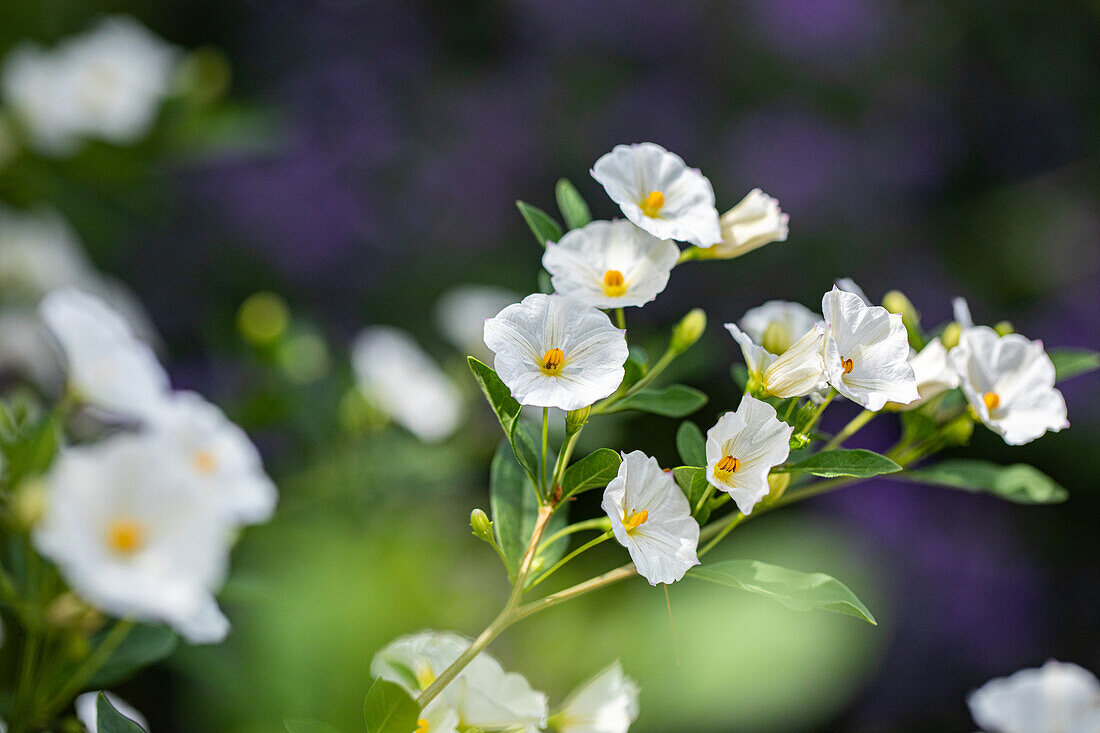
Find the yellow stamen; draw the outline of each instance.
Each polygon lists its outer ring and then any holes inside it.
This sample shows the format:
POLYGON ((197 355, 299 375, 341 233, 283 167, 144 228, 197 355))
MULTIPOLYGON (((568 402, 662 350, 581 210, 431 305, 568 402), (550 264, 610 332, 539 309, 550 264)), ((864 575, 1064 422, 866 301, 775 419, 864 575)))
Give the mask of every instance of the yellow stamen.
POLYGON ((217 467, 217 460, 211 452, 206 450, 199 450, 194 453, 192 457, 192 462, 195 469, 201 474, 209 474, 214 472, 217 467))
POLYGON ((1000 396, 994 392, 987 392, 981 397, 988 410, 994 410, 1000 405, 1000 396))
POLYGON ((852 372, 854 368, 854 361, 850 358, 842 358, 843 374, 848 374, 852 372))
POLYGON ((565 357, 564 352, 559 348, 554 348, 545 352, 540 367, 543 373, 549 376, 555 376, 560 373, 565 357))
POLYGON ((128 555, 138 551, 145 544, 145 530, 136 520, 125 518, 113 520, 107 531, 107 541, 109 548, 119 554, 128 555))
POLYGON ((603 280, 603 289, 605 294, 609 297, 619 297, 626 293, 626 287, 623 275, 619 270, 607 270, 604 275, 603 280))
POLYGON ((740 460, 730 455, 726 455, 719 460, 715 466, 715 474, 718 479, 724 480, 739 470, 740 466, 740 460))
POLYGON ((421 718, 417 720, 417 730, 413 733, 428 733, 429 729, 429 723, 425 718, 421 718))
POLYGON ((642 510, 626 516, 625 515, 623 521, 624 527, 628 533, 645 524, 648 519, 648 514, 647 510, 642 510))
POLYGON ((640 206, 643 214, 649 217, 656 217, 666 201, 662 191, 656 190, 650 192, 640 206))

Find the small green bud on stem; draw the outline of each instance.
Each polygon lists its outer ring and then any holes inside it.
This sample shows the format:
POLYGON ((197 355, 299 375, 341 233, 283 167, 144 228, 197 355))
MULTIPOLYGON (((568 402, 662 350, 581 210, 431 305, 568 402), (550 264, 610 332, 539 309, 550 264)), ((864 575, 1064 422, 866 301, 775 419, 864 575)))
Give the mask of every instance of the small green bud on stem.
POLYGON ((958 323, 952 322, 946 326, 941 336, 941 341, 946 349, 951 349, 958 345, 960 338, 962 329, 958 323))
POLYGON ((889 312, 901 315, 903 323, 908 333, 911 346, 917 349, 923 348, 924 344, 920 323, 920 314, 908 298, 900 290, 890 290, 883 298, 882 304, 889 312))
POLYGON ((1014 327, 1012 323, 1006 320, 997 323, 993 328, 996 333, 1000 336, 1003 336, 1015 333, 1014 327))
POLYGON ((673 328, 669 349, 677 353, 682 353, 695 344, 705 331, 707 320, 705 312, 699 308, 694 308, 673 328))
POLYGON ((485 512, 479 508, 475 508, 470 515, 470 526, 474 536, 493 545, 494 541, 492 530, 492 523, 485 512))
POLYGON ((585 407, 567 412, 565 418, 565 427, 567 435, 572 435, 580 431, 587 422, 591 412, 591 405, 585 407))
POLYGON ((782 497, 790 483, 791 477, 790 473, 773 473, 768 476, 768 482, 770 490, 766 500, 770 501, 775 501, 782 497))

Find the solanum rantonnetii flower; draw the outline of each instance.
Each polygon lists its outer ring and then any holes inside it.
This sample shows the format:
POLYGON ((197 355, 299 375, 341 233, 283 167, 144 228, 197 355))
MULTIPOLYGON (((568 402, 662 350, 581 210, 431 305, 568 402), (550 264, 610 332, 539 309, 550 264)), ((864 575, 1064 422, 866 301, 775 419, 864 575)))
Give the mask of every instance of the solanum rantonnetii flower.
POLYGON ((959 376, 949 362, 947 350, 937 336, 926 344, 920 352, 910 351, 909 363, 913 370, 919 395, 919 399, 906 405, 890 404, 897 409, 908 410, 916 408, 942 393, 959 386, 959 376))
POLYGON ((889 313, 884 307, 867 305, 861 297, 835 287, 822 298, 822 311, 826 324, 824 359, 829 384, 841 394, 871 411, 881 410, 888 401, 906 405, 920 397, 913 369, 908 362, 909 352, 908 336, 900 315, 889 313))
POLYGON ((751 382, 755 382, 760 393, 782 398, 800 397, 815 394, 827 385, 822 352, 824 338, 824 326, 815 324, 779 356, 767 351, 756 343, 733 322, 724 325, 740 346, 749 372, 751 382))
POLYGON ((614 392, 623 380, 628 349, 624 332, 613 325, 605 313, 578 300, 560 295, 531 294, 518 303, 510 305, 484 323, 484 342, 495 355, 494 368, 520 404, 542 407, 555 407, 568 411, 588 406, 614 392))
POLYGON ((94 269, 82 250, 75 232, 59 214, 49 208, 23 212, 0 205, 0 291, 5 302, 16 300, 34 307, 45 293, 60 287, 86 283, 94 278, 94 269))
POLYGON ((100 692, 106 696, 114 708, 125 717, 140 725, 145 730, 149 730, 149 725, 145 717, 131 705, 111 692, 101 691, 86 692, 77 697, 74 704, 77 717, 89 733, 99 733, 97 703, 100 692))
POLYGON ((653 300, 666 286, 671 272, 679 257, 679 249, 672 241, 658 239, 627 220, 594 221, 581 228, 569 231, 557 243, 548 242, 542 263, 550 274, 554 288, 559 293, 599 308, 612 308, 643 305, 653 300))
POLYGON ((743 255, 769 243, 786 241, 789 232, 788 228, 789 216, 781 211, 778 201, 758 189, 753 189, 743 200, 720 216, 721 241, 700 254, 705 258, 729 259, 743 255))
MULTIPOLYGON (((506 672, 490 654, 483 652, 476 656, 442 692, 422 710, 419 726, 420 733, 437 733, 469 728, 534 732, 546 727, 548 708, 546 695, 531 689, 526 679, 520 674, 506 672)), ((376 654, 371 663, 371 674, 401 685, 413 696, 422 692, 470 646, 470 640, 450 632, 425 631, 397 639, 376 654)))
POLYGON ((46 480, 46 513, 33 531, 34 544, 42 555, 54 562, 73 590, 92 605, 113 616, 168 624, 193 643, 221 642, 229 628, 212 594, 223 583, 234 526, 227 518, 224 506, 203 486, 186 474, 158 436, 147 433, 119 433, 93 445, 62 449, 46 480))
POLYGON ((99 298, 72 288, 51 291, 39 304, 39 314, 59 344, 65 358, 69 389, 76 398, 103 408, 136 417, 145 417, 158 408, 168 394, 169 384, 167 375, 150 346, 136 336, 127 322, 99 298))
POLYGON ((620 663, 616 662, 583 684, 568 697, 560 711, 550 718, 551 727, 562 733, 626 733, 638 715, 639 688, 636 682, 625 674, 620 663))
POLYGON ((706 441, 707 479, 713 486, 731 495, 741 513, 748 516, 756 504, 769 494, 768 474, 772 468, 783 463, 789 455, 789 441, 794 428, 778 419, 776 410, 769 404, 746 393, 736 411, 726 412, 707 433, 706 441))
POLYGON ((1093 674, 1077 665, 1050 660, 1041 667, 1021 670, 1007 677, 991 680, 970 695, 967 702, 974 720, 982 729, 991 733, 1094 733, 1100 730, 1100 683, 1093 674))
POLYGON ((386 326, 374 326, 361 331, 351 348, 351 361, 364 396, 421 440, 428 442, 442 441, 451 435, 458 426, 462 415, 462 399, 457 387, 406 331, 386 326))
POLYGON ((800 303, 780 300, 773 300, 746 311, 740 322, 740 327, 756 343, 772 354, 781 355, 817 324, 823 321, 822 317, 800 303))
POLYGON ((696 169, 689 168, 679 156, 656 144, 647 142, 633 145, 619 145, 598 160, 591 171, 592 176, 603 185, 611 199, 619 205, 627 219, 659 239, 686 242, 702 248, 710 247, 723 240, 711 182, 696 169))
POLYGON ((167 443, 166 455, 178 461, 180 470, 189 476, 189 480, 206 488, 215 503, 222 504, 231 521, 247 524, 263 522, 270 518, 277 500, 277 489, 264 470, 260 454, 243 430, 227 418, 220 408, 193 392, 177 392, 149 417, 149 430, 167 443))
POLYGON ((981 421, 1011 445, 1025 444, 1041 436, 1048 431, 1056 432, 1068 426, 1066 403, 1060 391, 1055 388, 1055 367, 1039 341, 1032 341, 1018 334, 999 335, 988 326, 964 328, 958 345, 948 353, 951 363, 959 376, 962 389, 970 405, 981 421))
POLYGON ((435 317, 438 330, 452 345, 463 353, 473 355, 483 360, 492 358, 483 341, 484 322, 505 307, 520 300, 519 294, 505 288, 472 284, 462 284, 450 289, 441 296, 435 305, 435 317))
POLYGON ((606 487, 601 506, 610 519, 612 530, 617 541, 627 549, 640 575, 653 585, 678 581, 693 566, 699 564, 697 553, 700 527, 692 517, 689 503, 676 484, 671 473, 662 470, 656 460, 638 450, 624 455, 616 476, 606 487))

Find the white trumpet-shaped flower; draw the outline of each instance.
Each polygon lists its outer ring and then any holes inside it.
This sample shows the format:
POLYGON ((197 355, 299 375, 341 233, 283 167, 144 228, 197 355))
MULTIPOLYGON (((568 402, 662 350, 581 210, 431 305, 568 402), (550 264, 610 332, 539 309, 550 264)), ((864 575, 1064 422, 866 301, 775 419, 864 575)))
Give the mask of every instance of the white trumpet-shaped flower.
MULTIPOLYGON (((99 733, 98 720, 98 697, 101 691, 94 691, 85 693, 77 697, 74 703, 75 710, 77 717, 89 733, 99 733)), ((125 717, 139 725, 143 730, 149 730, 149 726, 145 717, 132 706, 111 692, 102 691, 115 709, 125 717)))
POLYGON ((591 171, 592 176, 600 183, 629 220, 659 239, 686 242, 702 248, 708 248, 723 240, 711 182, 696 169, 689 168, 679 156, 656 144, 647 142, 633 145, 619 145, 598 160, 591 171))
POLYGON ((800 397, 815 394, 827 385, 822 352, 824 340, 824 327, 818 323, 813 326, 778 356, 760 346, 734 323, 728 323, 724 325, 740 346, 751 378, 757 383, 764 394, 782 398, 800 397))
POLYGON ((157 435, 150 433, 119 433, 97 444, 62 450, 46 480, 46 513, 33 532, 33 540, 40 553, 55 563, 70 586, 87 601, 110 615, 168 624, 193 643, 213 643, 224 639, 229 623, 218 608, 213 593, 223 582, 233 530, 224 508, 207 489, 181 470, 173 454, 157 435))
POLYGON ((737 257, 770 243, 786 241, 788 234, 788 226, 789 216, 781 211, 778 200, 755 188, 739 203, 719 217, 722 240, 704 253, 706 257, 725 259, 737 257))
POLYGON ((913 370, 920 399, 905 405, 891 404, 896 408, 906 410, 913 409, 944 392, 959 387, 959 376, 949 362, 948 353, 941 340, 937 337, 928 342, 920 352, 911 351, 909 363, 913 370))
POLYGON ((605 313, 578 300, 559 295, 531 294, 518 303, 510 305, 484 323, 484 342, 495 355, 494 368, 520 404, 542 407, 555 407, 568 411, 588 406, 614 392, 622 382, 628 349, 624 332, 613 325, 605 313))
POLYGON ((751 339, 772 354, 781 355, 817 324, 822 321, 822 317, 800 303, 789 301, 773 300, 746 311, 740 321, 740 326, 751 339))
POLYGON ((888 401, 906 405, 920 398, 913 370, 908 361, 909 352, 908 337, 900 314, 890 314, 885 308, 867 305, 860 296, 835 287, 823 297, 822 311, 826 324, 824 351, 825 366, 829 384, 841 394, 871 411, 881 410, 888 401))
POLYGON ((617 541, 627 549, 640 575, 652 585, 679 581, 692 566, 699 564, 697 553, 700 527, 691 515, 691 507, 670 473, 662 470, 656 460, 638 450, 624 455, 616 476, 606 487, 601 506, 611 520, 611 527, 617 541))
POLYGON ((991 680, 970 695, 967 702, 974 720, 982 729, 991 733, 1095 733, 1100 730, 1100 683, 1093 674, 1077 665, 1050 660, 1041 667, 1021 670, 1007 677, 991 680))
MULTIPOLYGON (((421 733, 449 733, 455 730, 468 728, 517 731, 533 733, 546 727, 549 704, 544 694, 531 689, 526 679, 521 674, 505 672, 498 661, 483 651, 476 656, 440 694, 426 706, 418 723, 421 733)), ((401 685, 413 696, 422 692, 470 646, 470 640, 450 632, 427 631, 399 638, 377 653, 371 663, 371 674, 401 685)))
POLYGON ((713 486, 731 495, 742 515, 749 515, 756 504, 769 494, 768 474, 772 468, 783 463, 789 455, 789 443, 793 427, 778 419, 775 409, 770 404, 745 394, 737 410, 725 413, 708 432, 706 441, 707 479, 713 486))
POLYGON ((387 326, 373 326, 360 333, 351 348, 351 362, 364 395, 397 422, 423 441, 436 442, 446 439, 457 429, 462 416, 462 397, 453 382, 405 331, 387 326))
POLYGON ((638 715, 639 688, 636 682, 624 673, 620 662, 616 662, 582 685, 569 696, 558 713, 551 717, 551 725, 561 733, 626 733, 638 715))
POLYGON ((60 346, 65 358, 68 383, 71 392, 79 399, 103 408, 131 416, 145 418, 160 407, 168 393, 169 381, 166 373, 149 345, 137 337, 127 322, 99 298, 73 288, 66 288, 48 293, 39 306, 39 314, 60 346))
POLYGON ((550 275, 556 292, 599 308, 612 308, 643 305, 653 300, 666 286, 671 272, 679 257, 679 248, 671 241, 658 239, 627 220, 595 221, 566 233, 557 243, 548 242, 542 263, 550 275))
POLYGON ((952 366, 959 375, 962 389, 970 405, 984 424, 998 434, 1010 445, 1021 445, 1036 439, 1048 431, 1056 432, 1068 426, 1066 403, 1060 391, 1055 388, 1055 367, 1039 341, 1032 341, 1018 334, 999 335, 989 327, 979 326, 964 329, 958 346, 948 353, 952 366))

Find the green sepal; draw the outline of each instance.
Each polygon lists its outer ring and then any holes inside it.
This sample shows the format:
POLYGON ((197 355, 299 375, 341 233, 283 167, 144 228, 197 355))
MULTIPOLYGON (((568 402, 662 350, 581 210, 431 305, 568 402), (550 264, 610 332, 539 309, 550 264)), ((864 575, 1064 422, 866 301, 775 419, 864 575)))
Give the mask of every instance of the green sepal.
POLYGON ((590 211, 588 206, 579 192, 568 179, 562 178, 557 182, 555 192, 558 206, 568 229, 576 229, 587 225, 592 219, 590 211))
POLYGON ((562 237, 562 226, 545 212, 538 208, 517 199, 516 204, 520 212, 539 244, 545 248, 548 241, 556 242, 562 237))

